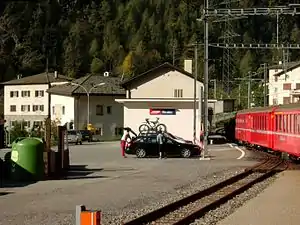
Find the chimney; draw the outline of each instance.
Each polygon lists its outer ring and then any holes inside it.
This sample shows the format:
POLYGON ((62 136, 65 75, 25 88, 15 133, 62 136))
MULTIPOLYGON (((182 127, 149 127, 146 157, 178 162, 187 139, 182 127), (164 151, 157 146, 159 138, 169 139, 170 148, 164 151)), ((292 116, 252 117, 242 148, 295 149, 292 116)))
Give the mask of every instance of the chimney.
POLYGON ((188 72, 192 74, 193 71, 192 70, 193 65, 191 64, 193 64, 193 60, 184 60, 184 69, 187 73, 188 72))
POLYGON ((54 77, 57 78, 58 78, 58 76, 57 71, 54 71, 54 77))

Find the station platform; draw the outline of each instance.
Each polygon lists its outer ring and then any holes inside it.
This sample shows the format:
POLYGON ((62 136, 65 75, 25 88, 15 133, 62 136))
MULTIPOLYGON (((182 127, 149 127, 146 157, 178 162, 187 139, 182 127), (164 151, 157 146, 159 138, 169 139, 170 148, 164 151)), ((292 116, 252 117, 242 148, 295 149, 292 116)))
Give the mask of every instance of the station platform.
POLYGON ((291 225, 296 225, 300 224, 300 201, 299 197, 300 189, 300 171, 294 170, 289 171, 285 171, 277 175, 278 176, 274 183, 272 184, 256 197, 247 202, 245 205, 237 209, 234 213, 230 215, 226 218, 217 223, 217 225, 284 225, 282 224, 291 225))

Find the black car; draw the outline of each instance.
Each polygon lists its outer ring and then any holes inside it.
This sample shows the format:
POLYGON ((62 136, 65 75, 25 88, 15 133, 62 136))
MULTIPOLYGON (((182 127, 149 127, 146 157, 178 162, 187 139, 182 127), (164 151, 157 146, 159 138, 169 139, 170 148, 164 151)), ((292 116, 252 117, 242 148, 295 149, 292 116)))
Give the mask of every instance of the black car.
MULTIPOLYGON (((150 133, 152 134, 146 134, 138 136, 137 137, 132 139, 126 150, 127 155, 128 154, 135 154, 139 158, 144 158, 147 156, 159 156, 157 138, 157 134, 150 133)), ((169 135, 164 135, 163 141, 164 140, 163 149, 167 156, 167 157, 176 156, 180 156, 186 158, 188 158, 192 156, 199 155, 201 150, 199 146, 192 143, 177 140, 173 138, 169 135)))
POLYGON ((88 130, 80 130, 80 132, 82 135, 82 141, 86 141, 91 142, 92 140, 92 133, 88 130))

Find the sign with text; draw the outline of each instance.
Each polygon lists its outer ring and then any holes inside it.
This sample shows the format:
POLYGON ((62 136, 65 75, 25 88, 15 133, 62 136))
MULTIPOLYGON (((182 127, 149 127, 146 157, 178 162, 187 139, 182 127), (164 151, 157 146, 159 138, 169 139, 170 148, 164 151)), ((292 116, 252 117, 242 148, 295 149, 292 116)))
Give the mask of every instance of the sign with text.
POLYGON ((176 109, 150 109, 150 115, 176 115, 176 109))

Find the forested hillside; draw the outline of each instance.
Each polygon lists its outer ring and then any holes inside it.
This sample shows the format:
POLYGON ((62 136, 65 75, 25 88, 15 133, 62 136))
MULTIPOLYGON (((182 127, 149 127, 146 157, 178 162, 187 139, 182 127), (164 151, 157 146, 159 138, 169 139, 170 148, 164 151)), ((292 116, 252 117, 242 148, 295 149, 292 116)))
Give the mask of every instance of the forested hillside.
MULTIPOLYGON (((195 20, 201 16, 202 1, 190 0, 102 0, 95 1, 73 0, 41 0, 39 1, 8 1, 0 3, 0 72, 2 81, 15 78, 17 74, 27 75, 40 72, 45 70, 47 54, 49 59, 49 69, 56 70, 72 77, 79 77, 89 72, 96 73, 106 71, 111 71, 115 74, 131 76, 166 61, 172 62, 174 57, 176 66, 182 66, 183 58, 193 57, 193 49, 190 45, 196 41, 203 42, 203 24, 195 20)), ((276 18, 262 16, 233 21, 233 30, 240 35, 233 40, 237 43, 275 43, 276 35, 276 18)), ((239 77, 243 76, 250 70, 256 70, 260 64, 266 62, 272 64, 278 59, 276 50, 233 50, 234 63, 234 76, 239 77)), ((280 43, 300 43, 299 17, 285 16, 280 16, 280 43)), ((222 79, 222 49, 211 48, 210 53, 210 78, 222 79)), ((270 0, 259 1, 241 0, 235 7, 263 7, 279 5, 286 5, 287 1, 270 0)), ((211 23, 209 42, 221 42, 224 29, 224 23, 211 23)), ((299 50, 291 51, 290 60, 299 60, 299 50)), ((209 3, 217 8, 225 7, 220 3, 224 0, 214 0, 209 3)), ((199 77, 203 74, 202 59, 199 63, 199 77)), ((199 55, 203 56, 203 50, 200 46, 199 55)))

